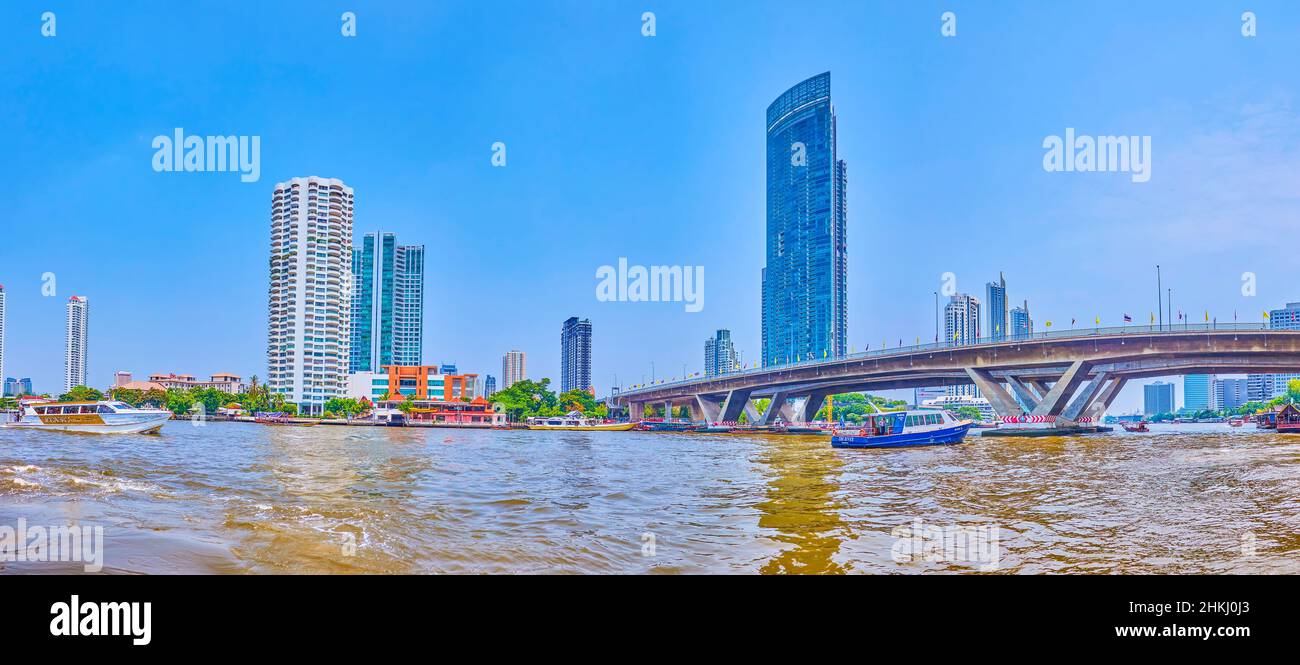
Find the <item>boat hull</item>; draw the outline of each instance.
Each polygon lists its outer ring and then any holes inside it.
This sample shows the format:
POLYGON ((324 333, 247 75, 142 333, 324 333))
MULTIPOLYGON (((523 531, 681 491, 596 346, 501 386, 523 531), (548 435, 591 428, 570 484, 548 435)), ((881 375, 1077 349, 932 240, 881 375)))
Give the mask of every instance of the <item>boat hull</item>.
POLYGON ((955 426, 928 431, 872 436, 846 436, 836 435, 832 437, 832 447, 850 449, 911 447, 958 444, 962 442, 971 428, 971 422, 955 426))
POLYGON ((104 434, 146 434, 157 433, 170 418, 170 413, 162 413, 155 416, 126 418, 95 418, 100 422, 52 422, 24 421, 7 423, 2 426, 6 429, 20 429, 41 430, 71 433, 104 434))

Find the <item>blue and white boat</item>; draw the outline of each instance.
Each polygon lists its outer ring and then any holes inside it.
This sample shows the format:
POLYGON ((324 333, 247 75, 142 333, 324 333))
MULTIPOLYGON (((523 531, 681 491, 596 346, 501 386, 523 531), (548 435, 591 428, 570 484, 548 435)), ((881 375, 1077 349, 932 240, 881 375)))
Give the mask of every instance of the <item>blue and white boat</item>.
POLYGON ((884 448, 954 444, 962 442, 974 423, 969 420, 958 420, 946 411, 932 410, 911 410, 895 412, 887 412, 870 415, 858 430, 838 429, 832 435, 832 446, 836 448, 884 448))

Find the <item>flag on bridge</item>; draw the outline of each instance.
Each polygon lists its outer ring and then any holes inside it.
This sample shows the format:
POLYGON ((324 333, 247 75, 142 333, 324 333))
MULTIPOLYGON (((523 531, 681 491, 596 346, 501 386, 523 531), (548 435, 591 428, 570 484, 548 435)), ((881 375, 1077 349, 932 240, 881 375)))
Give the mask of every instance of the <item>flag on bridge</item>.
POLYGON ((1126 313, 1125 313, 1123 317, 1125 323, 1132 323, 1133 320, 1131 316, 1126 313))
POLYGON ((1270 313, 1267 311, 1263 311, 1263 318, 1268 321, 1271 317, 1270 318, 1270 313))
POLYGON ((1156 315, 1153 313, 1151 313, 1150 320, 1151 324, 1154 325, 1156 321, 1156 315))

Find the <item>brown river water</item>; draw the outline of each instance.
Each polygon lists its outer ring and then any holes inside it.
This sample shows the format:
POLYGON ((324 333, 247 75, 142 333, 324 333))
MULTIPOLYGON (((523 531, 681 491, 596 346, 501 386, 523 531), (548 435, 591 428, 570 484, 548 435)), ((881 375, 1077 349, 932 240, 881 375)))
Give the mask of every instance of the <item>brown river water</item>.
MULTIPOLYGON (((104 572, 155 573, 899 573, 996 571, 1018 573, 1300 573, 1300 437, 1222 425, 1153 426, 1153 432, 1036 439, 969 438, 958 446, 866 451, 831 449, 828 437, 605 432, 594 433, 343 427, 267 427, 250 423, 170 423, 157 436, 96 436, 0 429, 0 525, 103 526, 104 572), (946 529, 995 527, 996 565, 984 567, 956 549, 908 549, 909 537, 946 529)), ((0 573, 81 572, 81 564, 17 561, 0 557, 0 573)))

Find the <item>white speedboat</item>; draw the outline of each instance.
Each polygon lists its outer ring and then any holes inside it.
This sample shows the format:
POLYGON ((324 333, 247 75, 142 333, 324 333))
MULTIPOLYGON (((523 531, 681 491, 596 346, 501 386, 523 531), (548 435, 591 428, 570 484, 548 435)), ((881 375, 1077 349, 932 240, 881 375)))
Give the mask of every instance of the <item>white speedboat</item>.
POLYGON ((17 420, 2 424, 5 429, 30 429, 103 434, 136 434, 157 432, 171 416, 171 411, 137 408, 118 401, 99 401, 95 402, 53 402, 25 404, 17 420))
POLYGON ((632 422, 622 423, 609 423, 596 419, 588 418, 578 411, 573 411, 564 416, 546 417, 532 417, 527 420, 526 427, 531 430, 595 431, 629 431, 637 424, 632 422))

